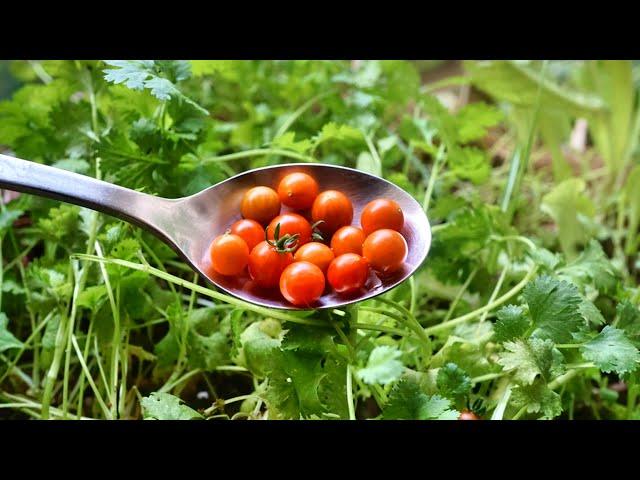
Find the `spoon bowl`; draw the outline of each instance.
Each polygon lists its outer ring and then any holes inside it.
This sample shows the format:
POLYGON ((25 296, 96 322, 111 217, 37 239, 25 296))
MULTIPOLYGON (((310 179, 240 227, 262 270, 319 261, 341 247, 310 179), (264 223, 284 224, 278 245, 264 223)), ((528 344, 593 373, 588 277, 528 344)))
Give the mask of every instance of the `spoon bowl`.
MULTIPOLYGON (((226 277, 218 274, 213 270, 209 257, 209 247, 215 237, 224 233, 236 221, 241 219, 240 206, 244 193, 252 187, 261 185, 276 188, 282 178, 292 172, 305 172, 317 180, 321 191, 331 189, 340 190, 351 200, 354 210, 353 224, 358 226, 362 209, 370 201, 377 198, 388 198, 396 201, 403 210, 405 222, 401 233, 407 241, 408 254, 402 269, 383 279, 371 272, 366 287, 359 293, 350 297, 327 291, 312 308, 319 309, 339 307, 382 294, 407 279, 424 261, 431 244, 431 232, 428 220, 423 210, 413 197, 397 186, 377 176, 345 167, 322 164, 284 164, 260 168, 241 173, 191 196, 178 199, 168 199, 149 195, 104 182, 85 176, 0 154, 0 186, 13 190, 45 196, 94 209, 123 219, 152 232, 168 244, 197 272, 218 288, 240 299, 266 307, 291 310, 300 310, 282 298, 278 289, 268 290, 258 287, 248 276, 226 277)), ((283 205, 281 213, 292 211, 283 205)))

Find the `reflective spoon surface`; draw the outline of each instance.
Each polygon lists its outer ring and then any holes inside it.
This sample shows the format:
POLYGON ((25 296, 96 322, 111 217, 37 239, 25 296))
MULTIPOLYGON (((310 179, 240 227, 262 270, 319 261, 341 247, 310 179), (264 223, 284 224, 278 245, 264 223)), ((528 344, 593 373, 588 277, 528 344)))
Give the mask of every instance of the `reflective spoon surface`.
MULTIPOLYGON (((389 198, 395 200, 403 210, 405 221, 402 233, 408 243, 408 256, 401 270, 390 277, 381 279, 372 273, 364 291, 354 296, 346 297, 332 292, 324 294, 314 307, 319 309, 338 307, 376 296, 396 286, 408 278, 424 261, 431 244, 431 231, 428 219, 421 207, 412 196, 392 183, 373 175, 345 167, 321 164, 283 164, 251 170, 237 175, 188 197, 169 199, 138 192, 86 176, 5 155, 0 155, 0 187, 50 198, 90 208, 119 218, 152 232, 169 245, 197 272, 223 291, 249 302, 268 307, 293 310, 297 309, 282 298, 279 291, 266 291, 258 287, 247 277, 224 277, 213 271, 209 258, 209 246, 215 237, 225 232, 240 217, 240 206, 243 195, 250 188, 261 185, 277 188, 279 182, 286 174, 296 171, 308 173, 318 181, 321 191, 331 189, 339 190, 349 197, 354 207, 353 225, 359 225, 360 215, 365 205, 374 198, 389 198)), ((283 205, 282 213, 290 210, 283 205)))

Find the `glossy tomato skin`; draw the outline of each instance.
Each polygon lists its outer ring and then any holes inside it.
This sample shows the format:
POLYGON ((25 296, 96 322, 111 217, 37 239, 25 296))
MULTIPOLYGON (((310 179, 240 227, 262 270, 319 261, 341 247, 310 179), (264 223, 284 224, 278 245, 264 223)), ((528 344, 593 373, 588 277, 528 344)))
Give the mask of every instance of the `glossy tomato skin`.
POLYGON ((363 256, 366 258, 373 269, 382 274, 389 274, 395 272, 401 268, 406 258, 408 251, 407 243, 403 236, 395 230, 387 229, 382 229, 374 232, 367 236, 363 245, 363 256))
POLYGON ((246 219, 241 219, 233 224, 230 229, 230 233, 237 235, 245 241, 250 251, 259 243, 265 240, 265 232, 262 226, 254 220, 246 219))
POLYGON ((293 255, 289 252, 283 253, 277 252, 275 248, 264 240, 253 248, 249 256, 248 265, 249 273, 253 281, 259 286, 265 288, 273 288, 278 286, 281 275, 285 268, 293 262, 293 255))
POLYGON ((361 228, 350 226, 344 226, 337 230, 333 235, 331 241, 331 247, 335 256, 338 256, 347 253, 354 253, 362 256, 362 246, 365 239, 365 235, 361 228))
POLYGON ((304 210, 311 207, 319 192, 319 186, 315 179, 309 175, 301 172, 295 172, 285 176, 280 182, 278 186, 278 193, 281 203, 291 208, 298 210, 304 210))
POLYGON ((366 236, 377 230, 384 229, 390 229, 400 232, 404 224, 404 216, 401 208, 398 203, 393 200, 381 198, 382 199, 376 199, 368 203, 364 208, 361 215, 361 226, 366 236))
POLYGON ((308 221, 300 215, 295 213, 285 213, 278 216, 271 221, 267 228, 267 238, 270 240, 274 240, 274 234, 276 226, 280 224, 279 236, 282 237, 286 234, 292 235, 297 234, 299 235, 297 246, 301 246, 311 241, 312 233, 312 228, 308 221))
POLYGON ((335 190, 328 190, 319 194, 316 198, 313 204, 311 213, 313 222, 323 221, 318 227, 321 232, 325 235, 331 234, 343 226, 350 225, 353 218, 353 207, 351 202, 345 194, 335 190))
POLYGON ((243 218, 254 220, 259 223, 265 225, 280 213, 280 200, 276 191, 268 187, 262 186, 258 186, 252 188, 246 192, 242 199, 241 210, 243 218))
POLYGON ((227 276, 239 275, 247 265, 249 258, 249 249, 245 241, 239 236, 232 234, 224 234, 216 238, 212 243, 210 249, 210 257, 213 269, 219 274, 227 276))
POLYGON ((465 410, 461 412, 459 418, 458 416, 458 420, 480 420, 480 417, 479 417, 474 413, 468 410, 465 410))
POLYGON ((303 245, 297 250, 294 256, 294 261, 306 261, 315 265, 320 268, 322 272, 326 273, 329 265, 334 258, 334 253, 327 245, 317 242, 310 242, 303 245))
POLYGON ((324 291, 325 287, 325 278, 323 273, 318 266, 306 261, 295 262, 286 267, 281 276, 279 284, 282 295, 292 304, 298 306, 309 306, 318 300, 324 291))
POLYGON ((336 257, 331 263, 327 272, 327 280, 332 287, 337 293, 346 294, 354 293, 363 288, 367 280, 369 272, 369 266, 367 260, 358 254, 348 253, 336 257))

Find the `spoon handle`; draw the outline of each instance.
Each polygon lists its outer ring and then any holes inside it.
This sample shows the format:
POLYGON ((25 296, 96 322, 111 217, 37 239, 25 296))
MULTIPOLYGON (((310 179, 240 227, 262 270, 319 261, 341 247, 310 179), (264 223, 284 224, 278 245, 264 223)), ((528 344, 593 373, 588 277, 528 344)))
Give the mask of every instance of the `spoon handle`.
POLYGON ((12 190, 46 197, 89 208, 117 217, 149 230, 164 237, 168 237, 167 227, 170 227, 176 201, 150 195, 125 188, 89 177, 64 170, 0 154, 0 187, 12 190))

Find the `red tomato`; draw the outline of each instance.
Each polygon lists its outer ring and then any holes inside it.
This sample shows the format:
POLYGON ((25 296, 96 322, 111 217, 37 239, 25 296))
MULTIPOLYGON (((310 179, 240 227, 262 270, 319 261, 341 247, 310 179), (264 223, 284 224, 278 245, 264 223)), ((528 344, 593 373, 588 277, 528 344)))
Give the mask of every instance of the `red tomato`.
POLYGON ((280 289, 283 296, 291 303, 297 306, 309 306, 320 298, 325 288, 325 277, 319 267, 309 262, 302 261, 290 264, 283 272, 280 278, 280 289))
POLYGON ((324 221, 317 226, 322 232, 328 235, 331 234, 341 227, 350 224, 353 218, 353 207, 351 201, 341 192, 334 190, 329 190, 321 193, 317 196, 313 204, 311 213, 313 222, 324 221))
POLYGON ((239 236, 232 234, 224 234, 216 238, 212 243, 210 249, 210 257, 213 268, 219 274, 228 276, 237 275, 241 273, 247 265, 249 258, 249 249, 245 241, 239 236))
POLYGON ((306 261, 315 265, 320 268, 324 272, 326 272, 329 265, 334 258, 334 253, 327 245, 317 242, 310 242, 300 247, 296 252, 294 256, 294 261, 306 261))
POLYGON ((278 286, 279 280, 282 273, 287 266, 293 262, 293 255, 289 252, 278 252, 275 248, 264 240, 254 247, 249 256, 248 264, 250 276, 257 285, 266 288, 272 288, 278 286))
POLYGON ((479 417, 474 413, 468 410, 465 410, 460 413, 459 420, 480 420, 480 417, 479 417))
POLYGON ((288 207, 299 210, 307 209, 311 207, 319 192, 319 187, 314 178, 304 173, 297 172, 289 174, 282 179, 278 187, 278 194, 281 202, 288 207))
POLYGON ((241 213, 244 218, 254 220, 262 224, 266 224, 279 214, 280 210, 280 202, 278 194, 271 188, 263 186, 260 186, 249 189, 244 195, 241 206, 241 213))
POLYGON ((336 257, 331 263, 328 269, 327 276, 328 282, 336 292, 348 294, 356 292, 364 286, 368 277, 369 267, 367 261, 359 255, 351 253, 347 253, 336 257))
POLYGON ((363 245, 363 255, 368 261, 373 269, 383 274, 393 273, 401 268, 407 256, 407 245, 403 236, 395 230, 387 229, 382 229, 374 232, 367 236, 363 245))
POLYGON ((359 228, 351 226, 344 226, 337 230, 334 234, 331 240, 331 247, 333 250, 335 257, 346 253, 354 253, 362 256, 362 248, 365 238, 364 232, 359 228))
POLYGON ((308 221, 300 215, 295 213, 286 213, 276 217, 272 220, 267 228, 267 238, 270 240, 274 240, 274 234, 276 226, 280 223, 279 237, 282 237, 287 234, 292 235, 299 234, 297 246, 300 246, 311 241, 312 233, 312 228, 308 221))
POLYGON ((404 218, 403 213, 398 203, 389 199, 377 199, 368 203, 364 208, 361 215, 361 225, 365 234, 368 235, 377 230, 384 229, 390 229, 400 232, 404 224, 404 218))
POLYGON ((248 219, 243 219, 234 223, 231 227, 230 232, 242 238, 247 244, 250 251, 259 243, 265 239, 265 233, 263 227, 256 221, 248 219))

